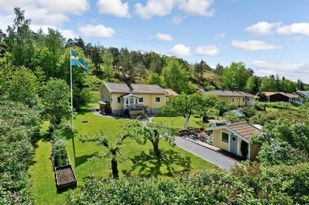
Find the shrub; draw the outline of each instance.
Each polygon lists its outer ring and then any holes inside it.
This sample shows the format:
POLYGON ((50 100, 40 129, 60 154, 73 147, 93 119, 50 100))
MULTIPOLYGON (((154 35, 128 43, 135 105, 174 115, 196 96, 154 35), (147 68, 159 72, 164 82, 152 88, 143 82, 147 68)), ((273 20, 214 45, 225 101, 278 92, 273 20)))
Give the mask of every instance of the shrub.
POLYGON ((247 117, 249 118, 255 115, 256 114, 256 110, 254 108, 248 107, 244 107, 242 110, 243 112, 246 116, 247 117))

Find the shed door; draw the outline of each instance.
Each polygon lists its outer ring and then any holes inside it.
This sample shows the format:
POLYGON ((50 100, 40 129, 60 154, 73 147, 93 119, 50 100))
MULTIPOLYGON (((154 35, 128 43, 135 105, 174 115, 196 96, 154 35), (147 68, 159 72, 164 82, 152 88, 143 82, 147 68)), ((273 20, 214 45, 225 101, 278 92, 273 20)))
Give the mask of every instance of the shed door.
POLYGON ((236 155, 238 155, 237 150, 238 152, 238 137, 232 134, 231 133, 230 144, 230 152, 236 155))

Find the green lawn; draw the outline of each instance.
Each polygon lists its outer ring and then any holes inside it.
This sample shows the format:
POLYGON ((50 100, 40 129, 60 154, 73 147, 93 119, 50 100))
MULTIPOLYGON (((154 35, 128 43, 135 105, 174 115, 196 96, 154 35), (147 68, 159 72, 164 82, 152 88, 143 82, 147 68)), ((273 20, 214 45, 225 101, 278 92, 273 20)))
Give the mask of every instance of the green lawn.
MULTIPOLYGON (((155 116, 153 119, 154 122, 161 123, 167 126, 173 127, 176 128, 182 129, 184 124, 184 118, 181 116, 167 117, 159 116, 155 116)), ((201 124, 201 122, 202 122, 200 117, 196 116, 192 116, 189 121, 189 127, 201 128, 199 127, 204 126, 206 126, 201 124)))
MULTIPOLYGON (((73 153, 72 139, 67 139, 67 148, 78 182, 79 188, 82 184, 83 178, 92 174, 96 176, 101 176, 107 178, 111 178, 110 167, 110 162, 108 158, 104 157, 101 158, 93 157, 94 154, 104 155, 105 151, 103 147, 95 145, 91 143, 83 143, 79 140, 86 135, 95 135, 102 131, 108 136, 112 142, 116 142, 115 135, 128 123, 128 119, 119 119, 108 117, 97 116, 90 112, 88 107, 77 115, 74 121, 75 137, 75 158, 73 153)), ((35 200, 35 204, 63 204, 65 200, 67 192, 65 193, 57 194, 55 186, 54 175, 50 159, 49 160, 51 145, 43 136, 37 143, 34 162, 30 169, 31 177, 31 191, 35 200)), ((121 149, 121 158, 119 162, 119 166, 120 176, 123 177, 122 171, 128 172, 133 165, 130 159, 143 151, 147 154, 151 149, 151 144, 141 145, 132 140, 127 140, 123 145, 121 149)), ((179 148, 171 146, 163 140, 160 144, 161 149, 166 151, 170 150, 174 151, 171 155, 167 154, 166 159, 172 162, 178 158, 189 158, 191 166, 190 172, 195 172, 199 170, 214 168, 211 164, 179 148)), ((181 129, 183 122, 183 117, 174 117, 170 118, 164 117, 155 117, 153 121, 162 122, 181 129)), ((151 171, 154 167, 153 160, 148 160, 145 166, 151 171)), ((191 118, 191 126, 195 126, 200 127, 195 123, 201 120, 197 118, 191 118)), ((167 173, 167 167, 163 166, 158 169, 163 175, 167 173)), ((42 126, 42 136, 49 125, 45 122, 42 126)), ((139 174, 139 168, 130 173, 135 176, 139 174)), ((175 174, 183 167, 175 165, 175 174)))

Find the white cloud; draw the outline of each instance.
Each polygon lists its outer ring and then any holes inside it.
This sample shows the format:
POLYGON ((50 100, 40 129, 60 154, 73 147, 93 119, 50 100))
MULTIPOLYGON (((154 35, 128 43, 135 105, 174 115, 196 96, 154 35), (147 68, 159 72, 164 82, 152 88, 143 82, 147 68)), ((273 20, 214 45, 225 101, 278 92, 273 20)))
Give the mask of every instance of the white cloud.
POLYGON ((0 29, 4 32, 6 32, 8 25, 12 25, 14 20, 14 16, 13 15, 1 16, 0 14, 0 29))
POLYGON ((293 23, 293 24, 282 26, 277 29, 277 33, 280 34, 287 35, 304 36, 309 36, 309 23, 293 23))
POLYGON ((191 50, 189 46, 186 46, 182 44, 177 44, 175 45, 170 49, 169 54, 170 54, 174 56, 183 57, 190 56, 191 54, 191 50))
POLYGON ((140 16, 145 19, 149 19, 153 17, 154 16, 164 16, 170 14, 173 8, 177 2, 177 0, 148 0, 148 1, 145 6, 140 3, 135 4, 136 14, 140 16))
POLYGON ((264 60, 258 60, 251 62, 250 65, 254 70, 256 74, 261 76, 270 75, 274 75, 279 74, 280 76, 284 76, 289 78, 293 80, 295 80, 299 79, 305 82, 309 82, 309 64, 307 63, 290 63, 274 61, 264 60))
MULTIPOLYGON (((139 3, 135 4, 135 8, 136 14, 140 16, 145 19, 149 19, 155 16, 165 16, 171 13, 174 8, 176 7, 182 12, 189 15, 211 16, 214 12, 214 9, 210 7, 213 5, 213 0, 148 0, 146 4, 139 3)), ((180 23, 183 19, 184 17, 180 15, 179 17, 179 15, 173 18, 173 22, 176 24, 180 23)))
POLYGON ((226 34, 224 33, 219 33, 215 35, 214 38, 216 40, 221 40, 225 38, 226 34))
POLYGON ((180 24, 186 17, 187 16, 182 16, 179 15, 172 17, 172 22, 176 25, 180 24))
POLYGON ((219 48, 217 46, 211 45, 205 45, 204 46, 200 46, 196 49, 196 53, 197 55, 206 56, 204 55, 211 56, 215 56, 219 54, 219 48))
POLYGON ((25 13, 25 17, 31 19, 31 23, 37 25, 43 25, 41 26, 48 25, 56 26, 60 25, 65 22, 69 21, 69 19, 66 15, 59 13, 48 13, 47 9, 41 8, 31 8, 33 9, 28 9, 25 13))
POLYGON ((231 45, 236 48, 237 48, 248 51, 252 51, 267 50, 272 50, 281 48, 281 47, 276 45, 268 44, 263 41, 255 40, 241 41, 237 40, 233 40, 231 45))
POLYGON ((214 9, 212 8, 211 7, 213 3, 213 0, 184 0, 180 2, 179 9, 183 11, 188 14, 204 16, 212 16, 214 13, 214 9))
POLYGON ((99 8, 99 13, 104 14, 108 14, 113 15, 119 17, 128 17, 130 16, 129 11, 128 2, 124 3, 120 0, 98 0, 97 4, 99 8))
POLYGON ((70 39, 78 38, 78 36, 73 30, 65 29, 59 29, 59 31, 62 35, 64 38, 68 39, 72 38, 70 39))
POLYGON ((84 12, 88 10, 90 6, 89 5, 87 0, 36 0, 40 6, 47 9, 49 11, 47 12, 56 13, 68 13, 79 14, 84 12))
POLYGON ((157 33, 156 36, 157 39, 163 41, 172 41, 173 39, 173 37, 171 35, 162 33, 157 33))
POLYGON ((245 32, 256 35, 265 35, 273 33, 274 29, 282 24, 279 22, 275 23, 271 23, 264 21, 262 21, 247 27, 246 29, 245 27, 245 32))
POLYGON ((79 28, 80 33, 84 36, 87 37, 95 37, 106 38, 111 37, 113 36, 115 32, 111 27, 107 27, 101 24, 97 25, 87 25, 83 27, 79 28))

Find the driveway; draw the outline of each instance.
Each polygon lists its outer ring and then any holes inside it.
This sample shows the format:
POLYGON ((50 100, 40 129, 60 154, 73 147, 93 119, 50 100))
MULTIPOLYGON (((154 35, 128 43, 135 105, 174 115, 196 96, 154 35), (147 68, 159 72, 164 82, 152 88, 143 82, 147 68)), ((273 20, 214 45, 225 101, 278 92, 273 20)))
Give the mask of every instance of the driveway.
POLYGON ((176 137, 175 142, 177 146, 201 158, 209 162, 222 169, 226 170, 230 170, 237 162, 238 161, 234 159, 224 155, 224 154, 217 152, 213 150, 200 145, 185 139, 181 137, 176 137))

